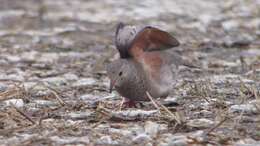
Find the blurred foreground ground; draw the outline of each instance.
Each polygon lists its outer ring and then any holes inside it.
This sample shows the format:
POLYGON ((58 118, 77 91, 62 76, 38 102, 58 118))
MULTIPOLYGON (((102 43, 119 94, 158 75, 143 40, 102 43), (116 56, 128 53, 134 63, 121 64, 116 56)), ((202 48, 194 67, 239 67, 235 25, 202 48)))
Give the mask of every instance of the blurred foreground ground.
MULTIPOLYGON (((260 145, 260 18, 260 0, 198 0, 194 1, 186 0, 166 0, 162 1, 152 0, 145 0, 141 2, 135 0, 126 2, 113 0, 94 0, 90 1, 76 0, 23 0, 0 0, 0 11, 0 145, 62 145, 66 144, 99 145, 148 145, 161 145, 165 146, 195 144, 200 145, 210 144, 215 145, 260 145), (168 115, 158 113, 151 103, 144 103, 144 107, 138 109, 130 109, 119 112, 116 108, 121 99, 116 92, 109 94, 108 89, 109 80, 106 76, 103 65, 118 57, 113 41, 115 26, 119 21, 139 25, 154 25, 170 32, 178 38, 182 45, 169 51, 169 53, 180 55, 193 65, 199 66, 199 68, 191 68, 180 65, 173 86, 172 94, 166 99, 168 108, 179 113, 185 122, 178 126, 168 115)), ((176 71, 173 63, 173 71, 176 71)))

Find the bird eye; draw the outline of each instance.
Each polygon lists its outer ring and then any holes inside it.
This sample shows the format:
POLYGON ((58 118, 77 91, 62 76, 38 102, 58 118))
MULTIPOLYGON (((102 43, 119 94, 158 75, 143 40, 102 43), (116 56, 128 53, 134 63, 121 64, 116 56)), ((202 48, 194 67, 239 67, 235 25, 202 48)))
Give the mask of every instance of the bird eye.
POLYGON ((122 71, 120 71, 119 74, 120 77, 122 75, 122 71))

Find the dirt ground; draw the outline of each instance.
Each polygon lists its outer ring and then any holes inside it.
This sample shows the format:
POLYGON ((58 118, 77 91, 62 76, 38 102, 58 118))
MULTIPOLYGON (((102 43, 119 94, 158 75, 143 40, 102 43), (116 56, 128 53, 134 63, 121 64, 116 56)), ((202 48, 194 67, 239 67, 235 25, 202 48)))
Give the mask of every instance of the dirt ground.
POLYGON ((92 0, 1 0, 0 5, 0 145, 79 145, 102 146, 130 146, 134 145, 151 146, 218 145, 256 146, 260 144, 260 0, 198 0, 194 1, 186 0, 146 0, 142 1, 92 0), (114 45, 115 26, 119 22, 137 25, 150 25, 158 27, 169 32, 182 42, 180 46, 167 51, 173 56, 172 69, 175 75, 170 96, 160 100, 160 111, 150 102, 143 103, 137 108, 118 109, 121 98, 116 91, 108 93, 109 80, 103 66, 119 57, 114 45))

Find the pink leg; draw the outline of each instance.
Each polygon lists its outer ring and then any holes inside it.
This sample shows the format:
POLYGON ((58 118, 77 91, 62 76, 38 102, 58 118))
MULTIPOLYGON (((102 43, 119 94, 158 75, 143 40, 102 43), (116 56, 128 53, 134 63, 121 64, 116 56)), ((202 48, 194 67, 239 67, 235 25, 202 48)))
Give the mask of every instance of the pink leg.
POLYGON ((125 102, 124 103, 125 107, 129 108, 134 107, 136 108, 137 106, 136 107, 136 102, 132 100, 130 100, 126 98, 125 97, 125 102))
POLYGON ((136 107, 136 102, 127 98, 123 97, 122 96, 122 100, 120 105, 120 109, 119 110, 123 109, 122 108, 122 107, 126 108, 130 108, 135 107, 136 109, 137 105, 136 107))

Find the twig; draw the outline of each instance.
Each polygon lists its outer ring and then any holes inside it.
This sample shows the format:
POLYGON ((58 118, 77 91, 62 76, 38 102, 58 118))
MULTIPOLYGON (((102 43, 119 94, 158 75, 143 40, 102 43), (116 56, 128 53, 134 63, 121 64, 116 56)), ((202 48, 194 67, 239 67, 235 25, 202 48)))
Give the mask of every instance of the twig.
POLYGON ((146 93, 148 97, 153 104, 158 110, 160 113, 160 107, 159 106, 153 99, 149 93, 149 92, 146 91, 146 93))
POLYGON ((92 130, 93 129, 96 128, 98 126, 102 123, 106 121, 108 118, 106 117, 102 117, 99 121, 94 124, 95 125, 90 126, 92 130))
POLYGON ((57 100, 62 106, 66 105, 66 102, 61 99, 59 95, 59 91, 58 91, 55 89, 51 87, 50 87, 43 82, 42 81, 43 86, 44 86, 50 90, 57 100))
POLYGON ((51 91, 56 98, 59 103, 63 106, 67 104, 59 97, 58 93, 52 90, 51 91))
POLYGON ((1 101, 13 98, 15 96, 19 95, 19 91, 20 89, 16 87, 13 87, 11 88, 6 91, 0 93, 0 101, 1 101))
POLYGON ((17 133, 25 130, 28 129, 36 127, 38 125, 33 124, 35 125, 32 125, 24 127, 17 127, 6 129, 0 130, 0 135, 7 135, 5 136, 12 134, 13 133, 17 133))
POLYGON ((97 127, 99 125, 104 122, 108 119, 112 117, 112 115, 102 107, 99 107, 100 105, 98 107, 96 112, 103 115, 102 116, 102 117, 98 122, 91 126, 91 129, 93 129, 97 127))
POLYGON ((13 105, 12 105, 15 110, 21 115, 31 122, 33 124, 35 124, 35 121, 31 120, 33 119, 31 118, 26 114, 22 111, 13 105))
POLYGON ((168 108, 161 104, 156 102, 157 101, 153 100, 152 96, 149 94, 150 93, 146 91, 146 93, 148 97, 152 102, 157 109, 159 109, 159 113, 160 111, 160 107, 162 107, 162 109, 166 111, 169 115, 175 119, 178 124, 182 124, 181 123, 180 117, 174 114, 169 110, 168 109, 168 108))
POLYGON ((121 97, 122 99, 119 106, 119 110, 120 112, 122 108, 125 101, 125 98, 123 97, 121 97))
POLYGON ((228 118, 229 117, 226 117, 216 125, 207 131, 205 135, 208 135, 214 130, 223 124, 228 118))
POLYGON ((22 81, 13 79, 0 79, 0 82, 15 82, 22 83, 22 81))
POLYGON ((182 122, 180 118, 180 117, 176 111, 176 115, 169 110, 168 108, 161 104, 159 105, 169 114, 173 117, 174 117, 174 118, 178 124, 181 124, 182 122))
POLYGON ((210 103, 209 99, 206 98, 208 97, 200 96, 208 103, 210 103))

